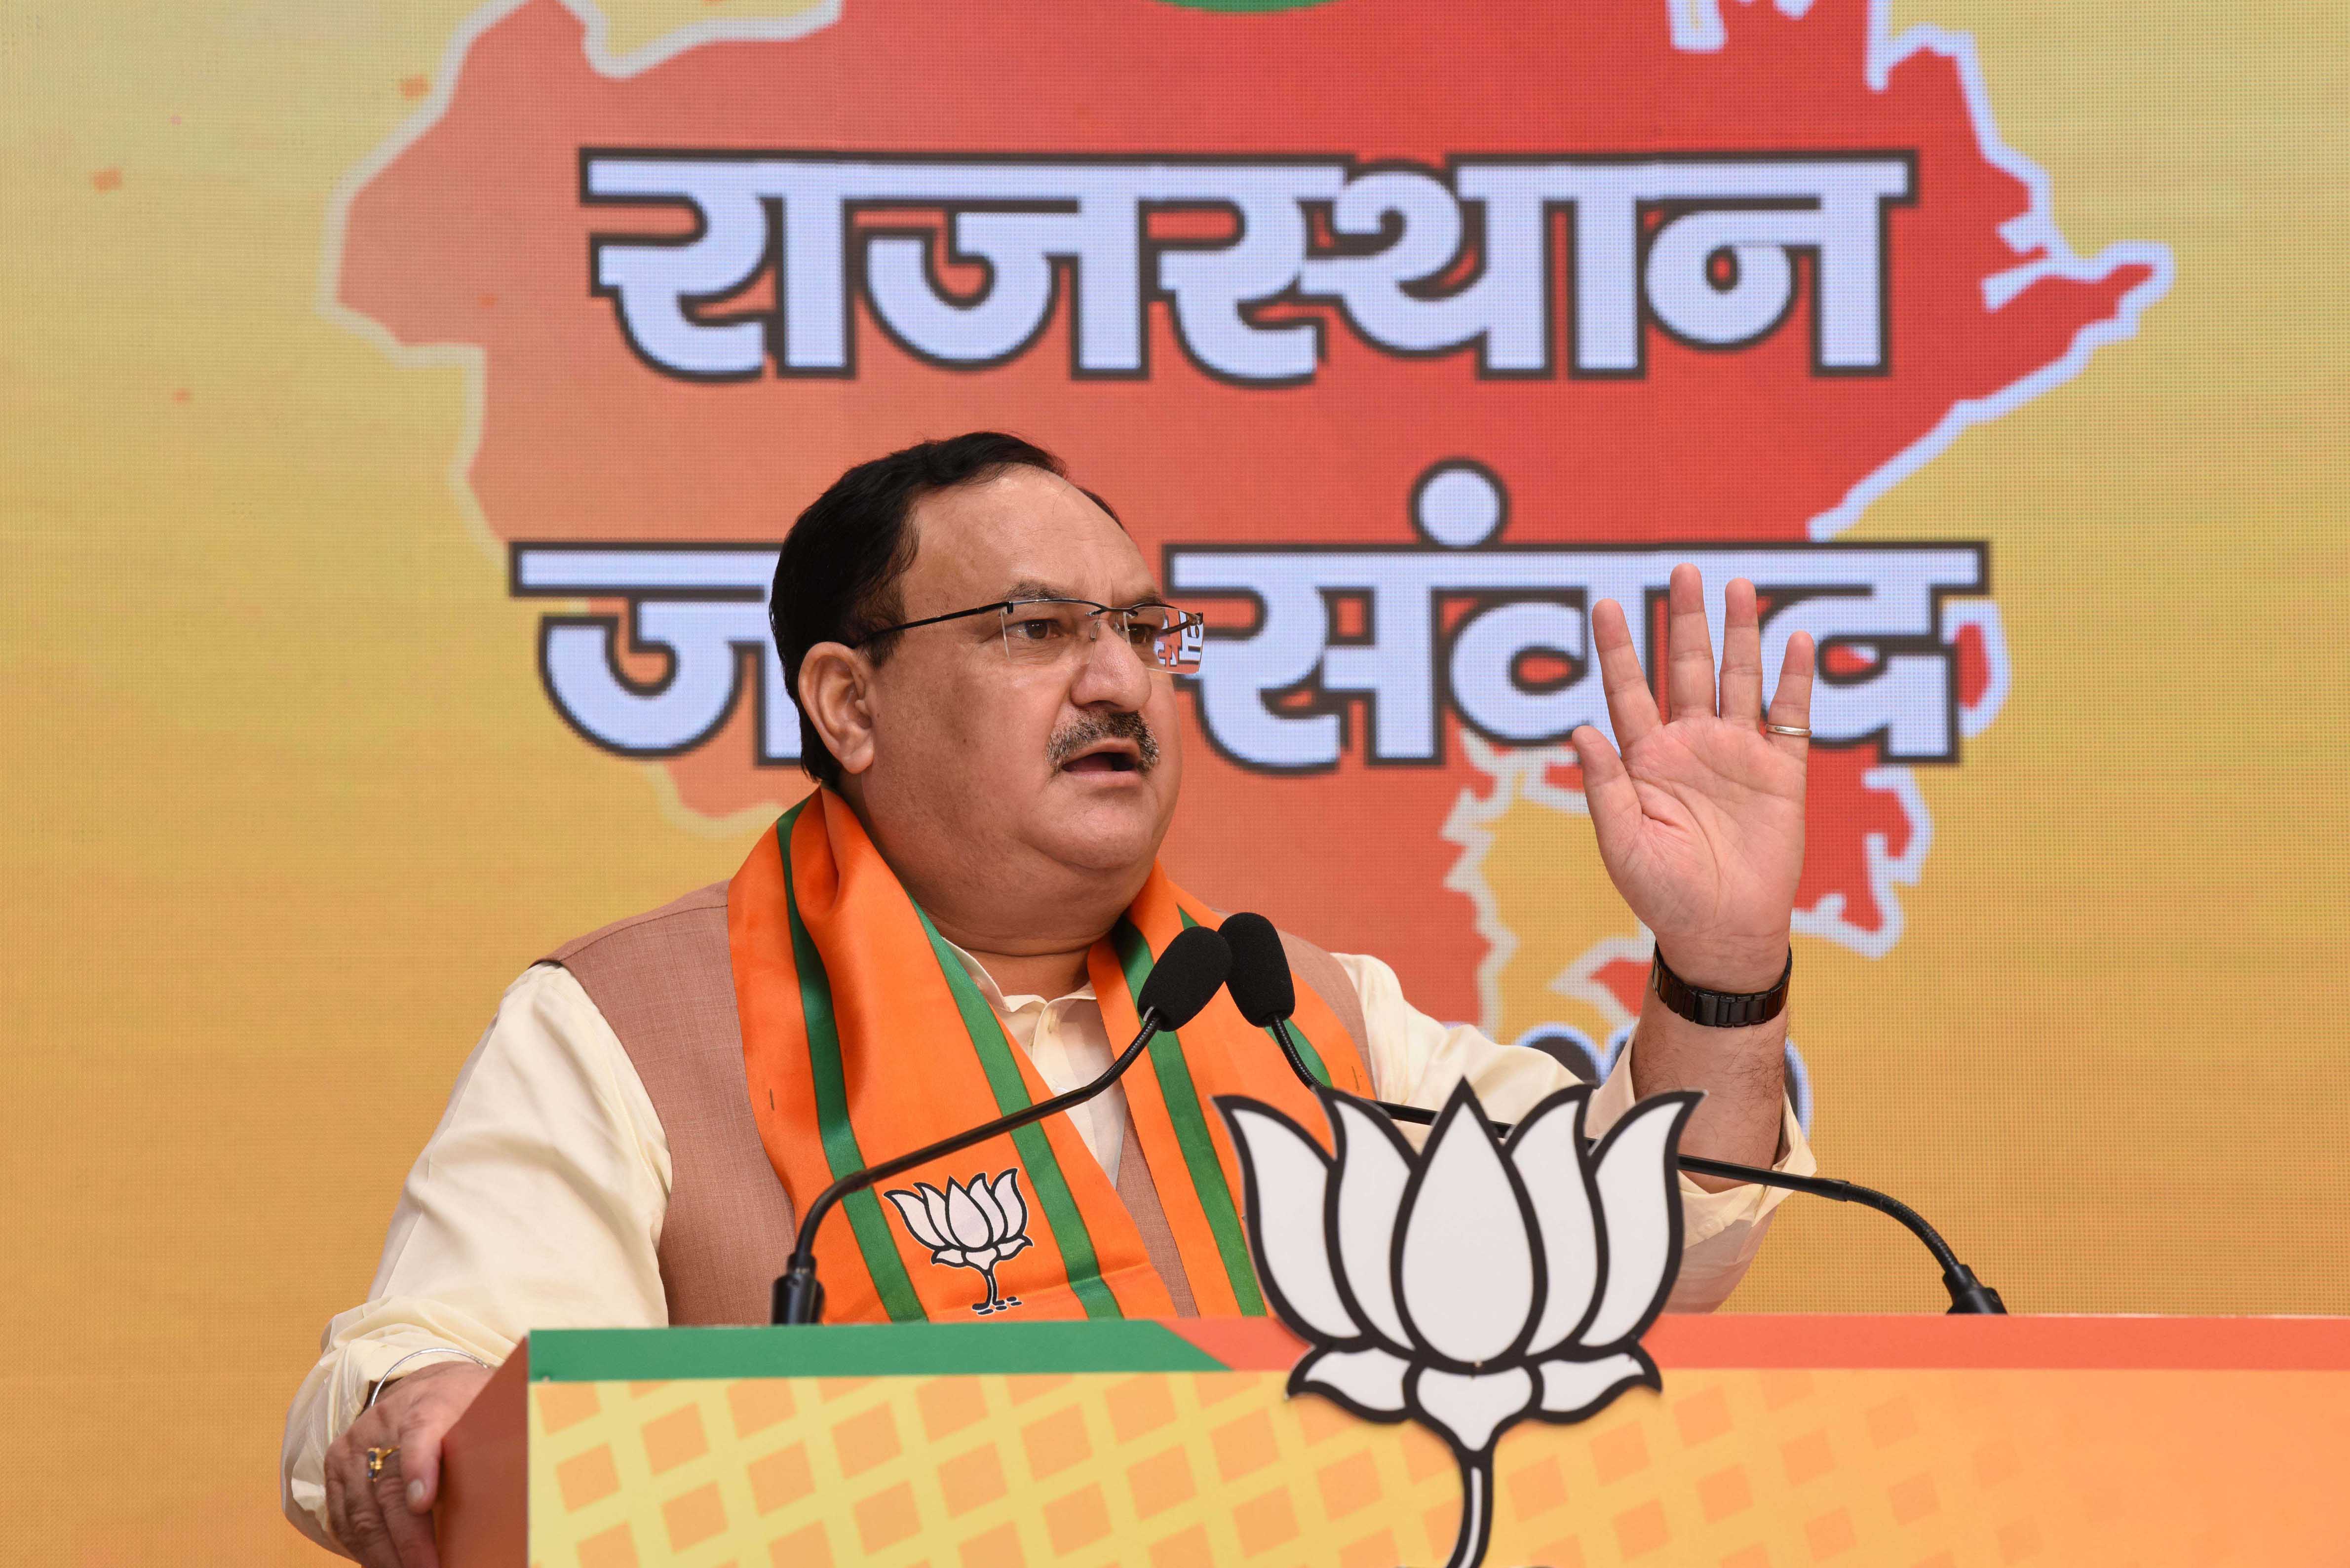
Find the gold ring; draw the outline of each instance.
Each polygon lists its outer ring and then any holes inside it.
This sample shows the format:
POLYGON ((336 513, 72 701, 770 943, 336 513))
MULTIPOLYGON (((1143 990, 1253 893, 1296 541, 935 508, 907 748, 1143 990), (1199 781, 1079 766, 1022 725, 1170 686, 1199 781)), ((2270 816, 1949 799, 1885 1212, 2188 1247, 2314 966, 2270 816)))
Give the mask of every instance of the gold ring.
POLYGON ((1766 722, 1762 727, 1770 733, 1808 740, 1812 735, 1812 731, 1806 727, 1785 725, 1766 722))
POLYGON ((380 1480, 387 1460, 400 1453, 399 1445, 387 1447, 370 1447, 367 1451, 367 1476, 371 1482, 380 1480))

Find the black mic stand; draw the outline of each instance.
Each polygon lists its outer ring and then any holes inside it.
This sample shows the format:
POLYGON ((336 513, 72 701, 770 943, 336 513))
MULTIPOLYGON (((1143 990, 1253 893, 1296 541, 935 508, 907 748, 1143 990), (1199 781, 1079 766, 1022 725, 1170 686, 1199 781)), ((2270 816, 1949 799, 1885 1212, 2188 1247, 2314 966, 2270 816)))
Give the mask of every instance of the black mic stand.
MULTIPOLYGON (((1892 1217, 1918 1238, 1943 1268, 1943 1282, 1952 1301, 1948 1314, 2005 1315, 2007 1311, 1997 1291, 1984 1283, 1957 1256, 1939 1232, 1910 1207, 1883 1192, 1843 1179, 1799 1176, 1690 1155, 1679 1155, 1676 1163, 1683 1171, 1745 1183, 1786 1189, 1867 1207, 1892 1217)), ((1309 1086, 1320 1086, 1305 1065, 1291 1034, 1286 1018, 1275 1017, 1269 1025, 1295 1075, 1309 1086)), ((1432 1126, 1437 1113, 1418 1107, 1374 1100, 1374 1106, 1395 1120, 1432 1126)), ((1507 1135, 1514 1124, 1494 1124, 1495 1132, 1507 1135)))

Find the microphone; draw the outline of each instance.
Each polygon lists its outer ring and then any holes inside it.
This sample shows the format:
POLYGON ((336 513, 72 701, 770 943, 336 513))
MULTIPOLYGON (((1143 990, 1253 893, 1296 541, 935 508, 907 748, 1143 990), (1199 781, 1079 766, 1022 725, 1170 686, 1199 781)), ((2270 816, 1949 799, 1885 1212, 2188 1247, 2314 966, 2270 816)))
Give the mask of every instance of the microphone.
MULTIPOLYGON (((1795 1175, 1681 1154, 1676 1160, 1682 1171, 1782 1189, 1867 1207, 1894 1218, 1921 1241, 1941 1267, 1952 1314, 2006 1314, 1998 1292, 1980 1281, 1937 1231, 1911 1208, 1885 1193, 1841 1179, 1795 1175)), ((1228 984, 1236 1006, 1249 1023, 1270 1030, 1296 1077, 1311 1090, 1321 1086, 1305 1064, 1286 1023, 1295 1010, 1295 993, 1286 954, 1274 926, 1261 915, 1239 912, 1227 918, 1221 928, 1232 957, 1228 984)), ((1372 1104, 1393 1119, 1420 1125, 1433 1124, 1436 1113, 1418 1107, 1375 1100, 1372 1104)), ((1508 1135, 1513 1124, 1494 1124, 1497 1134, 1508 1135)))
POLYGON ((1089 1083, 928 1146, 841 1178, 818 1195, 802 1219, 785 1272, 774 1282, 771 1323, 777 1324, 808 1324, 821 1321, 825 1290, 816 1276, 814 1243, 821 1222, 844 1198, 927 1163, 1086 1103, 1104 1092, 1125 1074, 1156 1033, 1180 1028, 1192 1020, 1222 988, 1232 967, 1232 954, 1223 938, 1214 929, 1193 926, 1170 941, 1144 982, 1138 999, 1140 1028, 1129 1045, 1102 1074, 1089 1083))

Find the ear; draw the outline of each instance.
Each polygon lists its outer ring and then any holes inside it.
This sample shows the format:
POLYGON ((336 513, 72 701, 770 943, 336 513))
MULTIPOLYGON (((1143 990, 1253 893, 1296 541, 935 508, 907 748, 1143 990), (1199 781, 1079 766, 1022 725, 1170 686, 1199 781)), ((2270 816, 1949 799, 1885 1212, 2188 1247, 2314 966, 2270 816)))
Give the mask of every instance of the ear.
POLYGON ((871 765, 874 755, 874 724, 870 706, 870 666, 862 655, 837 641, 814 645, 803 658, 798 679, 797 701, 847 775, 860 774, 871 765))

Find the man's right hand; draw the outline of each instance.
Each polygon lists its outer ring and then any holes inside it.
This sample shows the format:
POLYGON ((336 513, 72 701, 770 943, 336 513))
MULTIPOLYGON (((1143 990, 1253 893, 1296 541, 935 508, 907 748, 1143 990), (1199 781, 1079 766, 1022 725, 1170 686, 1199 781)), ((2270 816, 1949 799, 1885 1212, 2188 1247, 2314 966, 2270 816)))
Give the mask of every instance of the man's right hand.
POLYGON ((329 1530, 342 1551, 369 1568, 440 1568, 431 1512, 437 1500, 442 1440, 493 1374, 465 1361, 429 1365, 395 1381, 327 1450, 324 1469, 329 1530), (371 1447, 400 1449, 384 1461, 378 1480, 368 1479, 368 1453, 371 1447))

